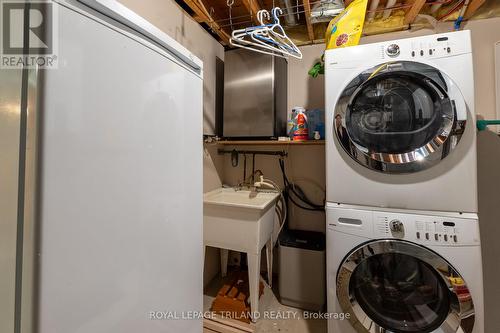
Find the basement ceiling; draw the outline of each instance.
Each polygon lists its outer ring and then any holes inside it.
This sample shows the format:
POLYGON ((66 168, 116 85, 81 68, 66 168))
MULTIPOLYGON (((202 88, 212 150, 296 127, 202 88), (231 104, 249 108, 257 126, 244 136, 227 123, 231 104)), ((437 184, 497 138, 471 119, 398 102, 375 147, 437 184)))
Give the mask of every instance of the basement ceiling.
MULTIPOLYGON (((320 3, 320 0, 176 0, 179 5, 225 46, 229 46, 229 40, 232 30, 243 28, 258 24, 255 14, 261 9, 269 10, 275 6, 281 7, 285 13, 280 20, 287 33, 297 45, 304 45, 320 43, 324 43, 324 34, 328 22, 313 23, 310 18, 311 8, 320 3)), ((370 35, 405 30, 418 27, 430 27, 437 22, 455 20, 466 0, 368 0, 368 5, 363 35, 370 35)), ((470 0, 465 15, 465 19, 481 19, 500 16, 500 0, 470 0)), ((345 7, 353 0, 345 0, 345 7)))

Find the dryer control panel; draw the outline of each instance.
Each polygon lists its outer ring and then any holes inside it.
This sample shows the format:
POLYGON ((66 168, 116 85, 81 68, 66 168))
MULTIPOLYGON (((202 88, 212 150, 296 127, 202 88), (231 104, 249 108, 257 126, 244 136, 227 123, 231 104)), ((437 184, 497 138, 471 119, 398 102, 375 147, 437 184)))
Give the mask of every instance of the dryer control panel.
POLYGON ((339 48, 326 51, 326 60, 329 66, 336 68, 358 68, 360 63, 366 63, 367 59, 375 59, 379 62, 393 61, 397 60, 416 61, 422 61, 441 58, 447 58, 472 52, 470 44, 470 32, 465 30, 463 31, 430 35, 377 43, 359 45, 351 48, 339 48))
POLYGON ((372 239, 394 238, 406 240, 427 245, 452 246, 475 245, 480 244, 478 219, 474 218, 466 218, 450 216, 425 215, 373 210, 364 210, 334 207, 334 208, 327 207, 327 224, 328 229, 355 235, 362 236, 372 239))

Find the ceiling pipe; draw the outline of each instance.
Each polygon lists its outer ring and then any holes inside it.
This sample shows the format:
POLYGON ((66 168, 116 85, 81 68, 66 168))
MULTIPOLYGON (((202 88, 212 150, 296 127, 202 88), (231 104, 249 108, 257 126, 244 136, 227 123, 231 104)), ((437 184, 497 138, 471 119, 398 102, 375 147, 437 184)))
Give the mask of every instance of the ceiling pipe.
MULTIPOLYGON (((386 19, 391 15, 392 9, 388 9, 384 10, 382 18, 383 19, 385 20, 386 19)), ((390 8, 395 6, 397 0, 388 0, 386 6, 386 8, 390 8)))
POLYGON ((285 19, 286 26, 296 26, 298 23, 296 16, 294 14, 293 6, 291 2, 291 0, 281 0, 283 10, 285 15, 284 16, 284 21, 285 19))
POLYGON ((436 3, 432 5, 430 9, 430 13, 433 14, 434 14, 440 9, 443 4, 441 3, 436 3))
POLYGON ((379 0, 372 0, 370 3, 370 5, 367 17, 368 18, 368 22, 372 22, 373 21, 375 16, 376 10, 377 9, 379 4, 379 0))

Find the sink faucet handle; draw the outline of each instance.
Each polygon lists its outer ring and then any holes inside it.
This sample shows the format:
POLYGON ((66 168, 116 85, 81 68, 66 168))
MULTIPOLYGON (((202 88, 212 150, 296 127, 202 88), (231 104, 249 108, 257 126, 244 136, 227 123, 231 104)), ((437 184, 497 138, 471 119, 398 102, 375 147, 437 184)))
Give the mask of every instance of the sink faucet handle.
POLYGON ((260 175, 260 180, 256 182, 255 182, 254 186, 257 187, 261 187, 264 183, 264 176, 262 175, 260 175))

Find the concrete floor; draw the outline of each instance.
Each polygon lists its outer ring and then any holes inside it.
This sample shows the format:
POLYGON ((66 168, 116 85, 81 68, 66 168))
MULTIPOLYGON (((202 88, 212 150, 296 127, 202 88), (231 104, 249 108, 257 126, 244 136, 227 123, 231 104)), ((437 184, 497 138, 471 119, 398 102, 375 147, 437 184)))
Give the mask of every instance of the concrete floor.
MULTIPOLYGON (((326 320, 320 319, 305 319, 303 310, 279 304, 277 288, 271 289, 267 283, 263 281, 265 286, 263 295, 261 296, 259 305, 261 314, 261 318, 256 323, 256 328, 255 333, 287 332, 292 333, 327 333, 327 324, 326 320)), ((209 311, 216 294, 222 286, 222 278, 216 277, 205 290, 204 299, 204 310, 209 311)))

